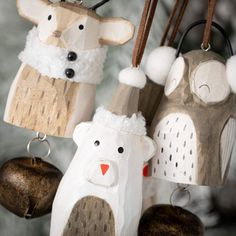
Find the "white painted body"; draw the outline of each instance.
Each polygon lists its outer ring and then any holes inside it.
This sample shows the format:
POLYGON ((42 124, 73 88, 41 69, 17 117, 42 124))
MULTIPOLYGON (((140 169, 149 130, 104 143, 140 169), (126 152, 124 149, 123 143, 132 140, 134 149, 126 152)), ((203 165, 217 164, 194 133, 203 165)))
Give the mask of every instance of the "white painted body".
POLYGON ((187 115, 179 113, 172 113, 161 120, 157 126, 154 135, 154 139, 157 144, 157 152, 155 158, 153 158, 152 165, 153 166, 152 173, 155 177, 179 183, 193 184, 197 184, 197 172, 198 168, 197 157, 197 141, 195 128, 191 118, 187 115))
POLYGON ((144 135, 142 136, 129 133, 112 128, 99 122, 93 122, 91 123, 83 123, 77 127, 74 134, 74 138, 78 146, 78 150, 65 175, 59 186, 53 205, 50 236, 61 236, 63 232, 74 206, 78 201, 86 196, 95 196, 105 200, 110 206, 113 212, 115 223, 115 231, 117 236, 136 236, 138 225, 140 219, 142 206, 142 188, 143 180, 142 171, 144 163, 154 155, 155 149, 153 141, 144 135), (109 169, 105 169, 103 174, 100 164, 109 165, 109 169), (124 149, 123 153, 118 152, 119 147, 124 149), (99 141, 100 145, 96 146, 94 142, 99 141))
MULTIPOLYGON (((198 158, 199 160, 197 149, 197 137, 195 127, 190 117, 184 114, 178 113, 172 113, 161 120, 157 126, 153 138, 157 145, 157 151, 155 156, 152 161, 152 176, 162 179, 177 183, 181 183, 185 184, 194 185, 198 185, 198 158)), ((222 163, 221 168, 221 178, 224 179, 227 172, 228 165, 229 165, 236 138, 236 120, 231 118, 227 124, 226 124, 221 136, 221 159, 222 163)))

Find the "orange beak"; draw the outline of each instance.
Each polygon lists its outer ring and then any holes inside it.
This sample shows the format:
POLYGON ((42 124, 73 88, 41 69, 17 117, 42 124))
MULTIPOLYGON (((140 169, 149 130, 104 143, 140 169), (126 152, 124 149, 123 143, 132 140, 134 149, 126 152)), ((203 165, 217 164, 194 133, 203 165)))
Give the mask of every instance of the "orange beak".
POLYGON ((105 164, 101 164, 100 167, 103 175, 105 175, 107 172, 109 168, 109 165, 105 164))

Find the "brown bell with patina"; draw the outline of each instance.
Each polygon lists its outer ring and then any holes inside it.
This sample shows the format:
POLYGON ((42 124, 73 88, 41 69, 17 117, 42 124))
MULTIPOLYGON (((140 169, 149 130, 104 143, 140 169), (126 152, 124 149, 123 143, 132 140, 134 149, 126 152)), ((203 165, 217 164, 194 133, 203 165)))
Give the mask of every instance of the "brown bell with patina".
POLYGON ((0 204, 13 213, 20 217, 23 217, 29 219, 38 217, 42 216, 51 212, 52 204, 60 181, 63 175, 58 169, 49 163, 45 162, 39 158, 34 158, 23 157, 21 158, 16 158, 9 161, 2 165, 0 169, 0 204))
POLYGON ((142 217, 140 221, 138 232, 138 236, 204 236, 204 227, 202 223, 199 218, 190 212, 182 208, 174 206, 168 205, 155 205, 147 210, 142 217))

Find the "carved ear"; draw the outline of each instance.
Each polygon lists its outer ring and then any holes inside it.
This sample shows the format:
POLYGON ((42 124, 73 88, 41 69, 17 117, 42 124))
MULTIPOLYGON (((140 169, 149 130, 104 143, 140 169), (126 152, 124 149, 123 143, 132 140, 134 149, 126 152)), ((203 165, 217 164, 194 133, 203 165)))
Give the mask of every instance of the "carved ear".
POLYGON ((150 138, 146 136, 143 136, 142 138, 143 146, 142 144, 144 155, 144 162, 147 162, 148 161, 155 155, 156 151, 156 143, 150 138))
POLYGON ((167 78, 167 77, 174 62, 176 58, 175 53, 176 55, 176 49, 175 49, 171 47, 164 46, 155 49, 151 52, 147 60, 146 67, 146 74, 149 78, 151 80, 155 83, 165 86, 167 78))
POLYGON ((38 24, 38 23, 43 12, 45 10, 47 6, 51 4, 49 1, 45 0, 17 0, 17 6, 19 14, 23 17, 27 19, 36 24, 38 24))
POLYGON ((92 125, 92 122, 83 122, 85 123, 81 123, 78 125, 76 127, 73 134, 73 139, 75 143, 79 146, 81 142, 84 138, 87 132, 92 125))
POLYGON ((126 43, 133 38, 134 34, 134 25, 130 22, 127 20, 120 18, 105 18, 101 20, 100 37, 100 41, 102 44, 111 45, 122 45, 126 43))

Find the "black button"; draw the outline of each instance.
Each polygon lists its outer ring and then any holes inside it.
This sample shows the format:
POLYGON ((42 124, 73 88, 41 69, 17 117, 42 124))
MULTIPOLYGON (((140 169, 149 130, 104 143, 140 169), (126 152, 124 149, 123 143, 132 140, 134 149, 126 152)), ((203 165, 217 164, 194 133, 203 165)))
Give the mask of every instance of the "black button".
POLYGON ((67 58, 69 61, 75 61, 77 58, 77 54, 74 52, 69 52, 67 58))
POLYGON ((69 78, 70 79, 74 77, 75 73, 75 71, 73 69, 69 68, 65 70, 65 73, 68 79, 69 78))

